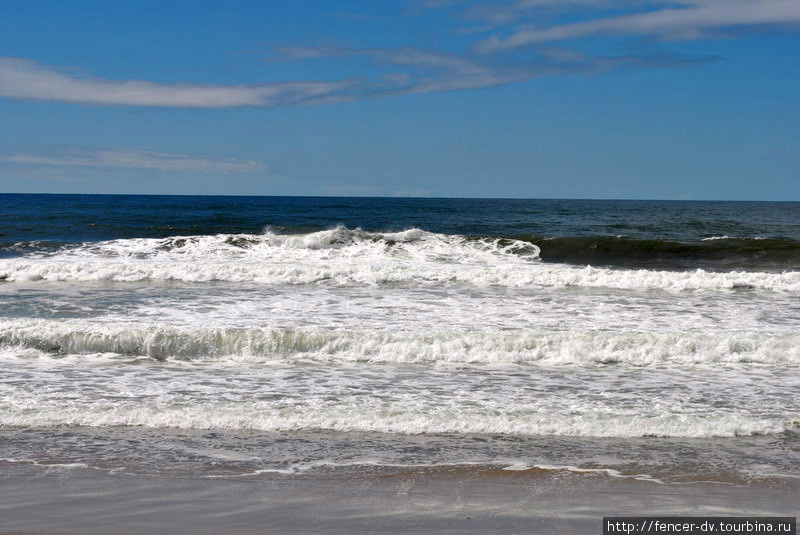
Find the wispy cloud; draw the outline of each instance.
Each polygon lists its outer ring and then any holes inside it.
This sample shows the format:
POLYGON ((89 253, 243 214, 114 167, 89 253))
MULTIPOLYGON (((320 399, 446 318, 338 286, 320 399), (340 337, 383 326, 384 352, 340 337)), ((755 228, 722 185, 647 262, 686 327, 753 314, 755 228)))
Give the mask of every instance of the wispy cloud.
POLYGON ((71 148, 48 153, 19 153, 0 156, 0 161, 12 164, 49 167, 132 169, 185 173, 219 174, 252 173, 266 170, 263 162, 252 160, 224 159, 128 149, 123 148, 103 149, 71 148))
POLYGON ((596 56, 565 48, 544 48, 523 58, 489 57, 470 54, 455 54, 432 51, 409 46, 383 49, 350 49, 322 46, 318 47, 283 47, 275 51, 279 54, 294 59, 355 56, 366 57, 378 65, 405 68, 406 72, 388 74, 373 84, 364 84, 353 98, 364 99, 383 98, 391 96, 483 88, 517 83, 543 76, 565 74, 594 74, 621 67, 659 68, 703 62, 716 58, 702 57, 687 57, 671 54, 621 55, 610 57, 596 56))
MULTIPOLYGON (((605 7, 613 0, 517 0, 512 2, 500 4, 494 3, 477 3, 469 6, 462 12, 462 18, 469 20, 478 20, 495 26, 514 22, 527 13, 535 10, 551 12, 578 9, 589 9, 605 7)), ((617 5, 624 3, 617 0, 617 5)), ((633 0, 626 2, 630 4, 633 0)), ((635 0, 640 2, 645 0, 635 0)))
POLYGON ((494 30, 495 35, 466 45, 466 51, 454 53, 407 46, 388 48, 355 48, 327 46, 293 46, 277 48, 274 53, 283 59, 300 60, 331 57, 346 58, 366 58, 384 71, 371 79, 357 78, 311 81, 289 81, 280 83, 231 85, 184 83, 164 83, 142 80, 113 80, 94 76, 78 70, 49 66, 23 59, 0 58, 0 96, 17 99, 42 100, 97 105, 197 108, 272 107, 295 105, 316 105, 383 98, 401 95, 483 88, 521 82, 548 75, 594 74, 621 67, 658 68, 687 65, 707 61, 708 57, 684 57, 641 48, 634 53, 606 57, 589 54, 562 47, 553 48, 553 43, 576 38, 616 35, 645 35, 664 40, 694 38, 733 27, 775 25, 800 22, 800 0, 513 0, 489 3, 482 0, 412 0, 412 5, 424 10, 449 8, 448 16, 460 13, 461 20, 479 20, 486 24, 480 31, 494 30), (543 20, 552 20, 543 12, 573 9, 581 21, 565 24, 541 25, 543 20), (534 19, 540 26, 529 26, 534 19))
POLYGON ((384 96, 388 92, 422 92, 435 90, 431 84, 433 79, 448 86, 448 82, 462 81, 457 85, 462 85, 465 80, 470 80, 474 87, 484 87, 488 85, 496 85, 499 73, 497 68, 468 56, 427 50, 411 46, 391 48, 368 48, 354 49, 325 46, 295 46, 276 49, 277 54, 295 59, 356 56, 364 57, 381 66, 388 67, 402 67, 413 72, 391 73, 383 77, 379 84, 366 85, 361 88, 362 97, 384 96))
POLYGON ((454 6, 460 6, 466 4, 470 0, 411 0, 410 4, 412 8, 428 10, 426 9, 437 9, 448 8, 454 6))
POLYGON ((308 81, 246 85, 221 85, 180 83, 168 84, 137 80, 111 80, 94 77, 72 70, 49 67, 36 62, 14 58, 0 58, 0 96, 18 99, 45 100, 86 104, 165 107, 200 108, 225 108, 247 106, 274 107, 293 104, 313 104, 322 99, 330 99, 353 89, 359 82, 355 80, 323 81, 318 82, 308 81))
MULTIPOLYGON (((476 28, 455 30, 459 33, 467 33, 474 30, 481 31, 492 29, 500 25, 516 22, 527 14, 536 11, 539 19, 543 13, 553 13, 574 10, 590 10, 606 8, 628 8, 633 5, 659 3, 659 0, 512 0, 498 1, 476 0, 412 0, 412 6, 417 9, 430 10, 442 9, 459 10, 459 17, 465 20, 482 22, 487 24, 476 28)), ((694 0, 674 0, 673 5, 692 1, 694 0)))
MULTIPOLYGON (((609 35, 643 35, 665 40, 696 39, 706 36, 709 32, 734 27, 795 24, 800 22, 800 0, 679 0, 671 2, 657 2, 660 8, 645 12, 598 18, 573 23, 543 27, 521 27, 508 36, 493 36, 478 43, 475 49, 485 53, 498 53, 503 51, 537 44, 585 37, 609 35)), ((546 0, 517 2, 518 9, 538 7, 547 4, 546 0)), ((627 3, 635 5, 636 1, 627 3)))

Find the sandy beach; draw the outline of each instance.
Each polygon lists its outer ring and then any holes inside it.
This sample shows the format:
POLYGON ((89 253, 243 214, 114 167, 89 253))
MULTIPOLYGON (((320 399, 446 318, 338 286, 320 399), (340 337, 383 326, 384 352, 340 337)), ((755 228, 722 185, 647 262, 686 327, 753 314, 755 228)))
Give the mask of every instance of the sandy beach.
POLYGON ((165 533, 187 535, 284 533, 288 534, 499 533, 600 534, 602 516, 641 515, 795 516, 800 508, 800 487, 795 480, 764 480, 746 485, 713 483, 667 484, 608 476, 602 473, 575 473, 565 470, 540 470, 508 471, 487 466, 459 467, 413 470, 364 469, 344 475, 332 473, 303 476, 264 474, 258 476, 215 478, 113 475, 85 468, 53 468, 5 463, 0 478, 0 534, 61 534, 124 535, 165 533))

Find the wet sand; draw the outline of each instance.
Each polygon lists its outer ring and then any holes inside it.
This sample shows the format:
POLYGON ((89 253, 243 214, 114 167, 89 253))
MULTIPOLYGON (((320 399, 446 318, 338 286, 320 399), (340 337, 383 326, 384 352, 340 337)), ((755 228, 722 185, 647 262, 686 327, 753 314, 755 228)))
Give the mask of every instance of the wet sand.
POLYGON ((359 534, 497 533, 590 534, 602 533, 602 516, 643 515, 796 516, 800 510, 800 481, 789 478, 756 481, 746 485, 695 483, 667 484, 613 477, 602 473, 576 473, 563 470, 506 471, 490 467, 462 467, 389 472, 371 471, 293 476, 274 474, 225 478, 125 475, 84 468, 48 468, 26 465, 5 465, 0 473, 0 534, 98 534, 117 535, 150 534, 359 534))

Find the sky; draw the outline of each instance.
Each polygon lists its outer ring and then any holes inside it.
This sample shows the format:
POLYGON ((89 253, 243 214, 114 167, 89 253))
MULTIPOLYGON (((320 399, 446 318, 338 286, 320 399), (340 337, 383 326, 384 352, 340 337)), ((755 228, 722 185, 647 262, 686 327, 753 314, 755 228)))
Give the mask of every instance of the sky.
POLYGON ((0 13, 0 192, 252 195, 377 196, 721 200, 800 200, 800 0, 395 0, 369 1, 143 0, 87 1, 3 0, 0 13))

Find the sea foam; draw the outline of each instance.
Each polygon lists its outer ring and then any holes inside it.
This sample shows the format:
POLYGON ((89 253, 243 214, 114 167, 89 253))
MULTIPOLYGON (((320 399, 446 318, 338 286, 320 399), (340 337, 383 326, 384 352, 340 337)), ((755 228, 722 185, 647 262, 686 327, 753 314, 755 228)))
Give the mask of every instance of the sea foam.
POLYGON ((306 360, 340 362, 423 363, 460 363, 491 364, 504 363, 649 366, 668 363, 689 364, 734 363, 800 364, 800 336, 793 334, 774 335, 766 333, 701 333, 549 332, 509 331, 461 332, 429 330, 425 332, 357 331, 318 327, 287 329, 267 327, 249 328, 220 328, 119 323, 113 324, 43 320, 1 320, 0 325, 0 343, 10 351, 30 349, 42 351, 42 356, 109 354, 203 361, 218 360, 253 362, 306 360))
POLYGON ((454 412, 435 411, 431 413, 403 411, 385 415, 351 407, 340 411, 315 409, 291 414, 269 411, 263 406, 242 404, 222 406, 167 407, 142 404, 138 406, 109 406, 97 411, 79 407, 44 408, 28 414, 6 412, 0 415, 0 425, 42 427, 64 425, 94 427, 125 426, 142 426, 154 428, 252 430, 269 431, 328 430, 345 432, 352 431, 415 434, 428 433, 497 434, 557 436, 627 437, 686 437, 697 438, 759 435, 779 433, 794 427, 793 423, 733 415, 718 419, 673 415, 656 418, 647 416, 598 419, 596 414, 566 420, 560 415, 531 415, 526 418, 512 419, 483 414, 470 417, 454 412))
POLYGON ((0 279, 7 281, 106 281, 123 282, 154 281, 211 282, 252 282, 271 285, 321 284, 326 285, 447 285, 458 284, 520 288, 543 287, 582 287, 639 290, 726 290, 749 289, 800 293, 800 272, 757 272, 665 271, 638 269, 612 269, 539 262, 540 248, 525 241, 500 238, 481 238, 436 234, 415 229, 394 233, 374 233, 337 227, 331 230, 299 235, 283 235, 267 232, 262 235, 224 235, 175 237, 164 239, 128 239, 84 244, 60 249, 56 252, 0 260, 0 279))

